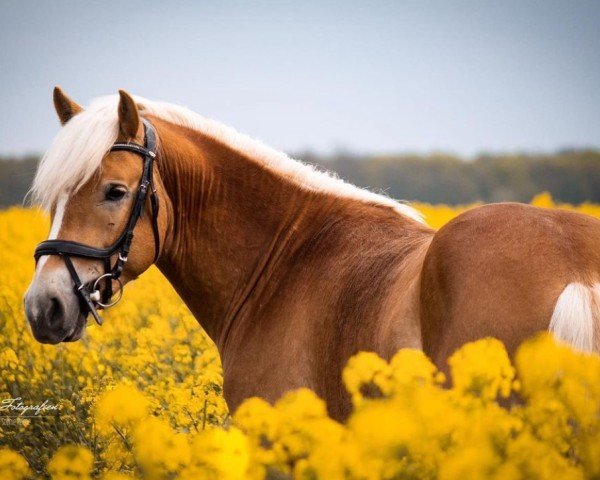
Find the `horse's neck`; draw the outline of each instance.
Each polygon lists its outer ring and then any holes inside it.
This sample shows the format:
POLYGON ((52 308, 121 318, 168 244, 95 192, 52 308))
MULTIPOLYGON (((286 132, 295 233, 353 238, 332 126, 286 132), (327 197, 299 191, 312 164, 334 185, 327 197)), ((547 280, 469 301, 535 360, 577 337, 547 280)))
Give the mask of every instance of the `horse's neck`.
POLYGON ((161 179, 167 193, 171 215, 168 237, 158 265, 217 345, 222 341, 237 313, 260 277, 262 270, 288 237, 291 229, 297 228, 306 208, 306 192, 287 184, 259 163, 200 133, 153 119, 159 130, 163 158, 160 164, 161 179))
POLYGON ((276 289, 277 279, 287 279, 293 269, 297 279, 301 267, 293 258, 312 268, 320 268, 326 260, 340 269, 339 276, 360 274, 360 269, 372 269, 369 260, 362 261, 357 251, 364 251, 366 257, 380 259, 408 257, 416 245, 429 235, 429 229, 394 212, 390 207, 373 205, 351 198, 316 192, 301 187, 283 174, 271 171, 259 160, 250 158, 203 134, 155 120, 162 145, 161 178, 168 197, 170 216, 170 228, 158 266, 221 350, 244 308, 244 314, 256 307, 253 303, 265 286, 276 289))

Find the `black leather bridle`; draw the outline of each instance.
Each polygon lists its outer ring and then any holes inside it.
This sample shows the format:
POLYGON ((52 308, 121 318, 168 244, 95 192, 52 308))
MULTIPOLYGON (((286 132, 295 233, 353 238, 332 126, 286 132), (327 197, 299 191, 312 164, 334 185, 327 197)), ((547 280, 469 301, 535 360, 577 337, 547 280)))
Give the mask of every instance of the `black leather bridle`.
POLYGON ((103 320, 97 312, 98 308, 103 309, 114 305, 122 298, 123 286, 120 278, 125 264, 127 260, 136 225, 144 210, 146 199, 149 195, 151 201, 152 221, 155 249, 154 262, 156 262, 160 253, 160 241, 158 223, 159 201, 154 183, 153 174, 154 160, 156 156, 156 133, 150 122, 143 119, 145 138, 143 146, 135 143, 115 143, 109 151, 129 151, 140 155, 143 159, 143 169, 135 200, 125 229, 113 245, 107 248, 97 248, 77 242, 53 239, 42 242, 37 246, 34 255, 36 262, 44 255, 58 255, 62 257, 73 281, 75 294, 79 297, 84 312, 89 311, 100 326, 103 320), (87 284, 83 285, 70 257, 78 257, 101 260, 104 264, 104 274, 87 284), (113 280, 117 281, 119 286, 118 298, 112 302, 113 293, 112 284, 113 280), (118 252, 118 256, 113 266, 111 264, 111 257, 118 252), (104 287, 101 293, 98 287, 104 279, 104 287))

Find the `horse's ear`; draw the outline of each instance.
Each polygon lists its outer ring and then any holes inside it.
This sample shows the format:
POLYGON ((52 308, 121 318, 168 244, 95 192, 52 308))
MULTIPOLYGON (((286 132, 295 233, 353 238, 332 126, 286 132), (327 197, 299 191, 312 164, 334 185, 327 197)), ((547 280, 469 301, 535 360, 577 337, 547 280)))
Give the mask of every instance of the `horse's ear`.
POLYGON ((140 119, 137 107, 134 100, 128 93, 123 90, 119 90, 120 100, 118 110, 119 124, 120 132, 128 139, 134 139, 137 135, 140 124, 140 119))
POLYGON ((55 108, 59 118, 62 125, 66 124, 72 117, 83 110, 83 108, 66 95, 59 86, 55 86, 53 93, 53 100, 55 108))

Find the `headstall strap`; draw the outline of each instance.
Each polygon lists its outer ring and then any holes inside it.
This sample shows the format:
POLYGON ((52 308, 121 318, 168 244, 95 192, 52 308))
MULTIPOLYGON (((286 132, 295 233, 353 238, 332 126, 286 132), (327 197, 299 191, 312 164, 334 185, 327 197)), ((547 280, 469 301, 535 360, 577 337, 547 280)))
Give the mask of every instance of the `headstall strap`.
POLYGON ((143 213, 147 197, 149 196, 152 216, 152 224, 155 251, 154 262, 156 262, 160 253, 160 239, 158 226, 159 200, 154 183, 153 172, 156 155, 156 133, 150 122, 143 118, 145 137, 144 146, 133 143, 115 143, 109 151, 128 151, 140 155, 144 161, 142 174, 133 206, 125 228, 123 232, 112 246, 104 249, 90 246, 78 242, 62 240, 48 240, 40 243, 35 250, 34 257, 37 262, 42 255, 58 255, 62 257, 73 281, 75 293, 79 298, 84 311, 89 311, 100 326, 103 321, 96 310, 110 307, 119 301, 123 292, 123 286, 120 277, 127 261, 137 222, 143 213), (103 261, 105 273, 88 284, 83 285, 70 257, 90 258, 103 261), (112 302, 113 292, 112 284, 113 280, 119 284, 118 298, 112 302), (111 258, 117 253, 115 264, 111 266, 111 258), (102 280, 105 287, 100 291, 102 280))

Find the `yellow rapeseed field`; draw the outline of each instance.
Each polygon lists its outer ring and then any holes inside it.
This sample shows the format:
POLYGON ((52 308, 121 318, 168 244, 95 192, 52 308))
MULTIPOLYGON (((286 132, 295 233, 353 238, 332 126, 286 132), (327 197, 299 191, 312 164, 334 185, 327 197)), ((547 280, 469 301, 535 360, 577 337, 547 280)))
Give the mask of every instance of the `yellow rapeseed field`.
MULTIPOLYGON (((56 346, 39 345, 32 337, 23 314, 22 297, 33 272, 32 251, 48 232, 48 217, 33 210, 15 208, 0 212, 0 408, 0 480, 50 478, 57 480, 105 479, 327 479, 551 479, 600 478, 600 356, 579 354, 543 335, 523 344, 512 364, 502 344, 490 338, 465 345, 449 359, 453 388, 442 389, 443 376, 421 352, 402 349, 388 363, 372 353, 362 352, 350 360, 342 376, 355 410, 345 425, 328 418, 324 403, 308 389, 288 393, 273 406, 257 398, 246 401, 236 412, 229 412, 223 399, 221 367, 214 346, 159 272, 153 268, 127 288, 125 301, 106 314, 103 328, 90 327, 84 341, 56 346), (507 409, 497 401, 518 393, 524 401, 507 409), (25 410, 24 406, 39 405, 39 411, 25 410)), ((466 208, 417 204, 431 226, 439 227, 466 208)), ((554 205, 550 196, 544 193, 533 200, 536 205, 574 209, 600 218, 600 206, 587 204, 579 206, 554 205)))

